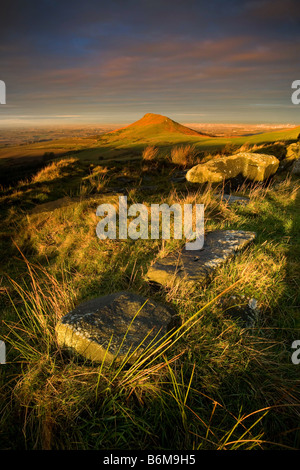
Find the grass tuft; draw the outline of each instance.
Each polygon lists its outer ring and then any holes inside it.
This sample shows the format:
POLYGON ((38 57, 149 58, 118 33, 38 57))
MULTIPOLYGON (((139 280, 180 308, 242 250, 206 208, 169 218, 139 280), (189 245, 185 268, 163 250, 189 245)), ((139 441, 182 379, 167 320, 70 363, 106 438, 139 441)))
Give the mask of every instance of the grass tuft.
POLYGON ((194 145, 182 145, 180 146, 176 146, 171 149, 170 159, 173 164, 178 165, 185 167, 193 165, 195 162, 196 157, 197 153, 196 149, 194 145))

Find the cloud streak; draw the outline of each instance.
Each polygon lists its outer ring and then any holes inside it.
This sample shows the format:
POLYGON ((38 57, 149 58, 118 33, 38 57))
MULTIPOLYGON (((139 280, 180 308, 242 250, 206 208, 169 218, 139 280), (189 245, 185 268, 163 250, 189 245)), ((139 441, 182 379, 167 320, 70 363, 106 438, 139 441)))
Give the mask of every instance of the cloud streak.
MULTIPOLYGON (((116 119, 134 109, 138 115, 144 102, 155 108, 158 104, 162 112, 171 108, 182 114, 187 113, 205 114, 213 110, 217 114, 217 104, 222 111, 231 102, 233 114, 235 107, 254 110, 251 102, 266 103, 265 110, 260 109, 257 117, 269 120, 270 99, 277 100, 277 104, 289 104, 290 83, 297 78, 300 49, 297 4, 295 0, 277 1, 212 0, 209 4, 199 1, 139 1, 135 0, 107 2, 88 0, 83 4, 76 0, 63 2, 42 0, 26 2, 15 0, 14 5, 6 3, 0 19, 1 78, 7 83, 7 103, 32 115, 49 109, 57 115, 69 115, 93 112, 97 107, 103 112, 109 112, 120 104, 116 119)), ((295 110, 291 113, 285 112, 285 119, 295 118, 295 110)))

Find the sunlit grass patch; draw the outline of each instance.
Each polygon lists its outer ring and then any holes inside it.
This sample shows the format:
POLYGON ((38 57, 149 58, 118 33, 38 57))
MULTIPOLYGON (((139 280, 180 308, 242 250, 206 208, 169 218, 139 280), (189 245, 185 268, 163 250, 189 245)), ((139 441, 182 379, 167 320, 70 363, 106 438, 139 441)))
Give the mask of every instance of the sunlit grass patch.
POLYGON ((147 146, 143 151, 142 155, 142 159, 146 161, 151 161, 157 159, 159 151, 159 150, 157 147, 153 146, 147 146))
POLYGON ((182 146, 178 146, 172 147, 170 155, 170 159, 172 163, 185 167, 188 165, 190 165, 194 164, 196 158, 197 152, 197 151, 194 145, 180 145, 182 146))
POLYGON ((48 182, 57 178, 59 178, 68 167, 77 161, 77 159, 73 157, 69 158, 67 158, 55 161, 54 161, 50 164, 38 172, 32 179, 32 183, 35 183, 48 182))

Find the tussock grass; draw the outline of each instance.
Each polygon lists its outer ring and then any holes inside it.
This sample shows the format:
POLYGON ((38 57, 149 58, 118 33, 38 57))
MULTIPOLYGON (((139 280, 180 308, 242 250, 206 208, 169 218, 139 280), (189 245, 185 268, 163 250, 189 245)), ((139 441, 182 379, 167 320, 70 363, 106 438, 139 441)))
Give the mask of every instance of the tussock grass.
POLYGON ((32 178, 32 182, 35 183, 48 182, 55 179, 60 177, 66 167, 67 169, 71 164, 75 163, 77 159, 73 157, 71 158, 67 158, 56 161, 54 161, 41 170, 32 178))
POLYGON ((102 194, 112 175, 138 175, 142 167, 103 166, 79 166, 75 161, 65 166, 50 166, 48 181, 45 174, 36 177, 44 181, 11 187, 1 198, 2 208, 1 253, 3 264, 0 298, 2 326, 1 337, 7 344, 7 366, 0 368, 0 432, 2 448, 37 449, 147 449, 171 450, 204 449, 288 449, 300 447, 299 418, 299 369, 291 363, 291 344, 299 335, 299 199, 299 183, 292 175, 280 174, 266 185, 243 184, 235 193, 250 197, 248 206, 230 206, 215 197, 224 187, 173 188, 168 179, 170 168, 160 168, 161 190, 145 195, 134 187, 128 192, 128 203, 141 202, 148 206, 152 203, 203 203, 205 207, 205 229, 239 229, 255 231, 257 235, 255 242, 231 261, 217 270, 210 282, 193 291, 183 284, 167 291, 152 291, 144 279, 147 268, 156 257, 181 248, 185 240, 99 240, 95 235, 97 205, 104 201, 117 205, 117 196, 102 194), (93 364, 62 351, 56 342, 55 326, 59 318, 82 300, 129 288, 146 296, 171 303, 183 322, 172 335, 153 345, 134 361, 129 360, 133 350, 121 363, 93 364), (229 315, 221 305, 233 295, 257 299, 260 309, 258 319, 251 328, 229 315), (28 210, 42 201, 41 197, 62 197, 62 189, 75 203, 52 210, 33 214, 28 210), (70 169, 75 172, 76 180, 69 183, 70 169))
POLYGON ((171 149, 170 159, 172 163, 185 167, 189 165, 193 165, 195 163, 195 159, 197 154, 197 151, 194 145, 179 145, 181 146, 176 146, 171 149))
POLYGON ((22 431, 25 442, 31 447, 38 449, 68 448, 74 439, 77 443, 74 448, 89 448, 88 443, 83 440, 85 422, 89 422, 93 428, 93 418, 97 423, 97 439, 101 442, 106 442, 110 439, 120 439, 121 430, 112 434, 110 428, 104 424, 110 420, 126 422, 126 436, 133 439, 127 443, 132 445, 134 434, 132 425, 149 441, 155 442, 156 437, 148 422, 140 416, 133 414, 135 400, 143 410, 147 403, 155 407, 156 411, 168 416, 169 421, 176 420, 178 429, 177 446, 183 432, 186 434, 184 444, 188 446, 197 439, 197 448, 205 447, 214 449, 233 448, 252 448, 261 447, 263 433, 253 434, 253 430, 266 414, 266 410, 259 410, 252 414, 261 414, 257 420, 247 427, 244 423, 250 415, 234 415, 218 402, 205 396, 214 405, 209 417, 199 417, 199 413, 194 410, 195 397, 203 396, 199 389, 192 386, 196 368, 195 362, 186 380, 185 366, 179 360, 185 353, 185 349, 178 347, 180 340, 203 319, 206 308, 217 300, 214 299, 195 313, 170 335, 166 336, 162 341, 154 341, 132 364, 130 360, 135 351, 130 351, 121 363, 105 364, 104 362, 97 367, 91 367, 66 358, 56 342, 54 331, 55 323, 66 307, 70 307, 74 299, 73 294, 65 283, 59 283, 42 268, 32 267, 25 258, 32 289, 31 295, 19 284, 10 280, 22 300, 22 309, 12 300, 18 319, 17 323, 7 324, 8 332, 5 339, 17 353, 18 361, 22 363, 22 372, 18 374, 13 391, 14 400, 21 409, 22 431), (231 429, 221 436, 213 422, 213 418, 217 408, 233 422, 231 429), (182 423, 178 428, 177 408, 182 423), (105 426, 98 427, 101 421, 105 426), (87 421, 88 416, 95 416, 87 421))
POLYGON ((158 156, 159 150, 157 147, 153 146, 147 146, 143 151, 142 155, 142 159, 146 161, 151 161, 156 160, 158 156))

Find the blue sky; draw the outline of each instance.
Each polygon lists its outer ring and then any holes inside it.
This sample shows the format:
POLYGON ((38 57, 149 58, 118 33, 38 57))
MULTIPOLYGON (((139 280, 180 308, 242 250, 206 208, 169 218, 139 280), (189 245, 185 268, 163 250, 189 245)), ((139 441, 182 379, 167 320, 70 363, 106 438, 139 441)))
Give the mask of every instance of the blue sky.
POLYGON ((300 8, 298 0, 212 0, 208 1, 194 0, 123 0, 97 1, 15 0, 1 3, 0 28, 0 79, 5 81, 7 89, 7 105, 0 105, 0 124, 26 124, 129 123, 149 112, 164 114, 180 122, 300 123, 300 107, 291 103, 291 83, 300 77, 300 8))

